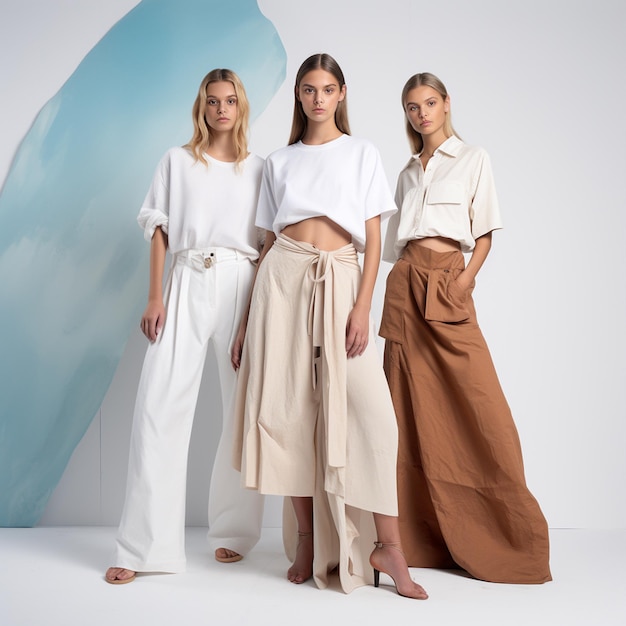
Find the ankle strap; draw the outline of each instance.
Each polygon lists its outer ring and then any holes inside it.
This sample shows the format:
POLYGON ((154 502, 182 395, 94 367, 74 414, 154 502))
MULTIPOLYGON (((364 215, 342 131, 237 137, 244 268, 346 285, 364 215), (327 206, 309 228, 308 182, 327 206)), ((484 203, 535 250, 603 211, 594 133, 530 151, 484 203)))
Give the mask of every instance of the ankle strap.
POLYGON ((374 544, 377 549, 381 549, 389 547, 394 549, 398 551, 402 554, 404 555, 403 551, 401 548, 401 542, 392 542, 386 543, 378 541, 374 541, 374 544))

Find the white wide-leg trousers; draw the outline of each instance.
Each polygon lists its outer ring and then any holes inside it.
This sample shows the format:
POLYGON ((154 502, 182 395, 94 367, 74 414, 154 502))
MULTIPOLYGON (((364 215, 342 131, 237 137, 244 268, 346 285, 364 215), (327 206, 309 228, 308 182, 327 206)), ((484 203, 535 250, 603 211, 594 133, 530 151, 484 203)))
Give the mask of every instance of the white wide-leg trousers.
POLYGON ((165 291, 166 320, 157 341, 148 347, 139 383, 132 428, 125 505, 119 529, 114 565, 137 571, 183 572, 186 564, 184 542, 187 461, 191 430, 209 341, 213 343, 217 360, 223 408, 223 425, 212 474, 209 501, 209 543, 212 549, 224 547, 245 555, 259 540, 263 513, 263 495, 240 487, 240 475, 231 465, 233 430, 232 410, 237 377, 231 366, 229 349, 247 300, 254 269, 253 264, 230 249, 214 248, 209 250, 188 250, 173 257, 165 291))

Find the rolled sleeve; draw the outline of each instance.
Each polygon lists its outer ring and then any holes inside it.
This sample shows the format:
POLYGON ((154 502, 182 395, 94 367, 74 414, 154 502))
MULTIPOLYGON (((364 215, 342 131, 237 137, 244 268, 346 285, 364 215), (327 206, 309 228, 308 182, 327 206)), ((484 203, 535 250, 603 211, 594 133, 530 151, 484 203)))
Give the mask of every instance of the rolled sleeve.
POLYGON ((137 222, 144 232, 144 237, 146 241, 151 241, 157 227, 160 227, 165 234, 168 234, 168 227, 169 219, 168 215, 159 210, 154 209, 142 208, 137 218, 137 222))
POLYGON ((156 169, 151 185, 145 198, 137 218, 138 224, 143 229, 145 241, 151 241, 157 227, 161 227, 164 233, 168 234, 170 200, 170 187, 171 163, 172 151, 170 150, 163 156, 156 169))

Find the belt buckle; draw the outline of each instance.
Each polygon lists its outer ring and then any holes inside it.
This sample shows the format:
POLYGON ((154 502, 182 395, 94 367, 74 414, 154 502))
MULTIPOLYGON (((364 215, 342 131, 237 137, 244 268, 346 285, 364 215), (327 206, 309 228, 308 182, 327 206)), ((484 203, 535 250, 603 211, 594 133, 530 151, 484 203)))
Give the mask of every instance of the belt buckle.
POLYGON ((214 255, 215 254, 211 253, 209 254, 211 255, 204 257, 204 265, 205 269, 207 269, 211 268, 214 263, 214 255))

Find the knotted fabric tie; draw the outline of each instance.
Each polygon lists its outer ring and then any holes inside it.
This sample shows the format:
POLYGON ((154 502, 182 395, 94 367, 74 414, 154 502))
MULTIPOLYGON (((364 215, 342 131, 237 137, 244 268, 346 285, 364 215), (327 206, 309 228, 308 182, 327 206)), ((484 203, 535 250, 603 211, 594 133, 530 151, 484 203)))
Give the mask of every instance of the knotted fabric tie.
POLYGON ((280 234, 274 244, 296 254, 305 255, 308 259, 306 278, 312 283, 308 317, 308 333, 311 338, 313 359, 316 355, 316 348, 321 348, 321 379, 316 374, 314 361, 311 363, 313 388, 322 383, 321 392, 325 422, 327 454, 328 465, 332 467, 344 467, 346 462, 347 425, 347 360, 345 344, 347 316, 335 314, 336 303, 346 299, 346 288, 345 281, 335 279, 338 269, 351 268, 359 268, 357 254, 354 246, 350 244, 333 251, 323 251, 306 242, 299 242, 280 234))

